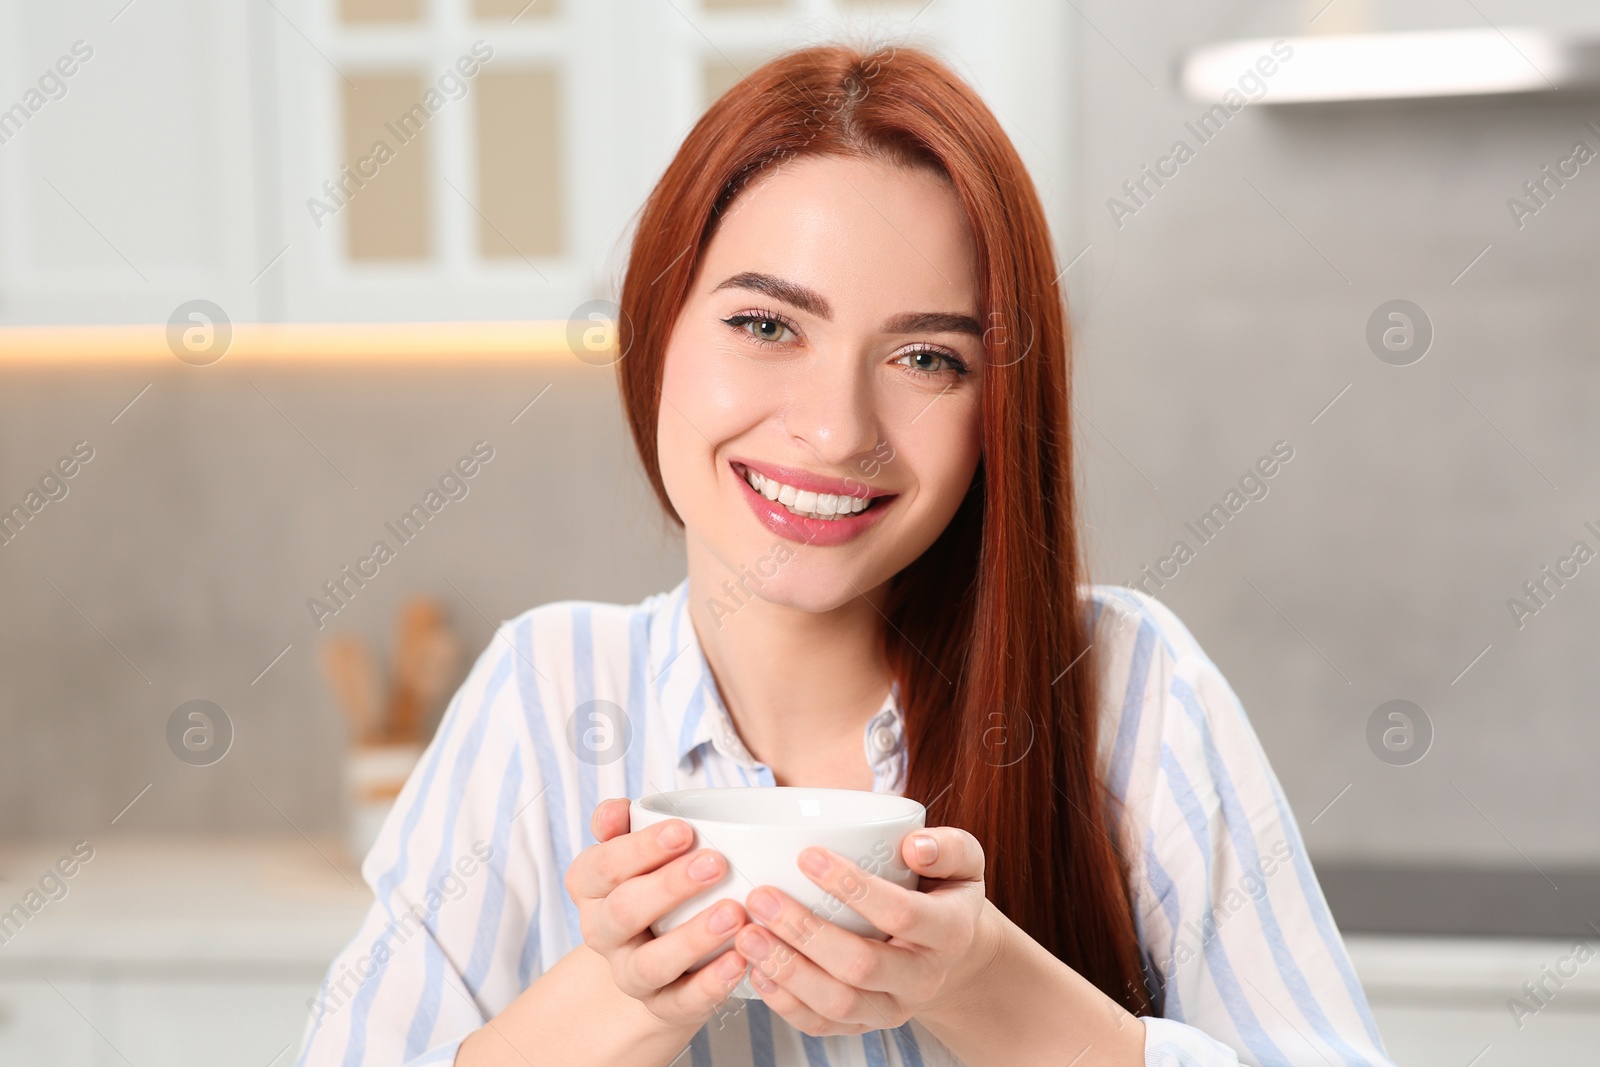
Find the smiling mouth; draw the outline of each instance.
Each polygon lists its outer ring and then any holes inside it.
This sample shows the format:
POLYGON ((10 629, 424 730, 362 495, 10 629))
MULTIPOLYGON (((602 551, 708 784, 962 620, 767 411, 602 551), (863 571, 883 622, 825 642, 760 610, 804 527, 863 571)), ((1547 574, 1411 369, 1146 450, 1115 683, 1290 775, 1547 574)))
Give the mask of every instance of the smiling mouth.
POLYGON ((858 515, 875 507, 880 500, 891 500, 893 496, 863 497, 846 494, 832 494, 801 490, 775 480, 749 468, 735 464, 735 470, 755 492, 769 500, 780 504, 797 517, 825 521, 837 521, 858 515))

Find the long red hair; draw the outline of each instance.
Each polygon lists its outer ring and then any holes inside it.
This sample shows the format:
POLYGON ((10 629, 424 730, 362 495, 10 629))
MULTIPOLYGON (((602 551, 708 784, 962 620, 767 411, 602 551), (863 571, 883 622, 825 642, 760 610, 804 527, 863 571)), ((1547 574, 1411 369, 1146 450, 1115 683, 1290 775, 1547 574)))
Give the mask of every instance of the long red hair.
POLYGON ((1000 124, 975 92, 938 59, 919 49, 827 46, 794 50, 756 69, 721 96, 695 124, 642 208, 622 287, 618 328, 620 386, 627 417, 646 473, 667 515, 681 526, 659 473, 656 434, 664 352, 696 269, 722 212, 747 182, 774 164, 807 155, 834 154, 930 168, 948 178, 965 210, 977 251, 987 361, 982 384, 982 457, 968 495, 940 538, 892 580, 884 638, 906 717, 908 772, 905 794, 929 806, 929 825, 955 825, 970 831, 986 850, 988 898, 1020 928, 1134 1014, 1152 1013, 1115 825, 1115 803, 1097 772, 1097 696, 1078 540, 1069 413, 1069 333, 1046 221, 1035 188, 1000 124))

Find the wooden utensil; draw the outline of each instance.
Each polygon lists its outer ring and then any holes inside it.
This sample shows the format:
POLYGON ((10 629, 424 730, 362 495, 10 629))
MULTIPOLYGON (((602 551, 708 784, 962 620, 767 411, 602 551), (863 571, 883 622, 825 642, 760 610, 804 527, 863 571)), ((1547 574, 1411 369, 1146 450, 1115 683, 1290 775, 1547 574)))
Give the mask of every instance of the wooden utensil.
POLYGON ((322 644, 322 662, 325 673, 350 725, 353 738, 357 744, 373 744, 380 740, 384 730, 384 724, 380 718, 380 686, 376 664, 370 649, 364 639, 355 634, 332 635, 322 644))
POLYGON ((389 706, 389 737, 400 743, 420 742, 423 716, 435 707, 453 678, 462 649, 445 625, 443 606, 430 598, 416 597, 407 601, 402 608, 393 673, 394 683, 389 706))

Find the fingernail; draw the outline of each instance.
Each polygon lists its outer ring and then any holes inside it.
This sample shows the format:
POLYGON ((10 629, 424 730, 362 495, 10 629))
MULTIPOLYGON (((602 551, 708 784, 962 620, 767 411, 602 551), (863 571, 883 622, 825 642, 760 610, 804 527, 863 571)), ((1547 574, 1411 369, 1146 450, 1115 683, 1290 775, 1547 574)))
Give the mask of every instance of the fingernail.
POLYGON ((708 925, 710 932, 719 934, 724 933, 732 929, 737 923, 736 909, 730 905, 725 904, 713 911, 708 925))
POLYGON ((826 873, 829 867, 829 860, 826 854, 813 849, 808 849, 801 854, 800 861, 801 866, 811 874, 820 876, 826 873))
POLYGON ((680 822, 674 822, 666 825, 664 829, 659 832, 658 839, 659 843, 668 848, 676 848, 686 843, 689 839, 689 832, 687 826, 680 822))
POLYGON ((938 859, 938 848, 937 841, 930 836, 919 835, 913 838, 913 844, 918 860, 925 865, 930 865, 938 859))
POLYGON ((771 920, 777 919, 780 909, 779 901, 769 892, 762 890, 752 894, 747 903, 750 910, 760 918, 771 920))
POLYGON ((774 946, 773 940, 758 927, 751 926, 745 937, 744 952, 759 958, 764 958, 770 954, 774 946))
POLYGON ((743 959, 735 954, 722 960, 718 965, 718 974, 726 980, 732 981, 743 973, 747 965, 743 959))
POLYGON ((689 875, 697 881, 708 881, 716 877, 718 873, 718 862, 715 854, 707 852, 700 855, 692 862, 689 868, 689 875))

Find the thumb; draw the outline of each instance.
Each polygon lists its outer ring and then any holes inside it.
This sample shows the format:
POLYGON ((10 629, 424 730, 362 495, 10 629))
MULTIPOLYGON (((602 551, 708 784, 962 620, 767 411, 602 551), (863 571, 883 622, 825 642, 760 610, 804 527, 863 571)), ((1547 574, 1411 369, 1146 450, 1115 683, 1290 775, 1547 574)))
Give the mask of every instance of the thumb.
POLYGON ((591 827, 597 841, 606 841, 629 831, 631 801, 625 797, 608 799, 598 804, 594 810, 591 827))
POLYGON ((984 875, 985 864, 981 845, 971 833, 954 827, 934 827, 912 831, 903 841, 901 849, 903 860, 912 870, 925 877, 952 880, 981 880, 984 875))

